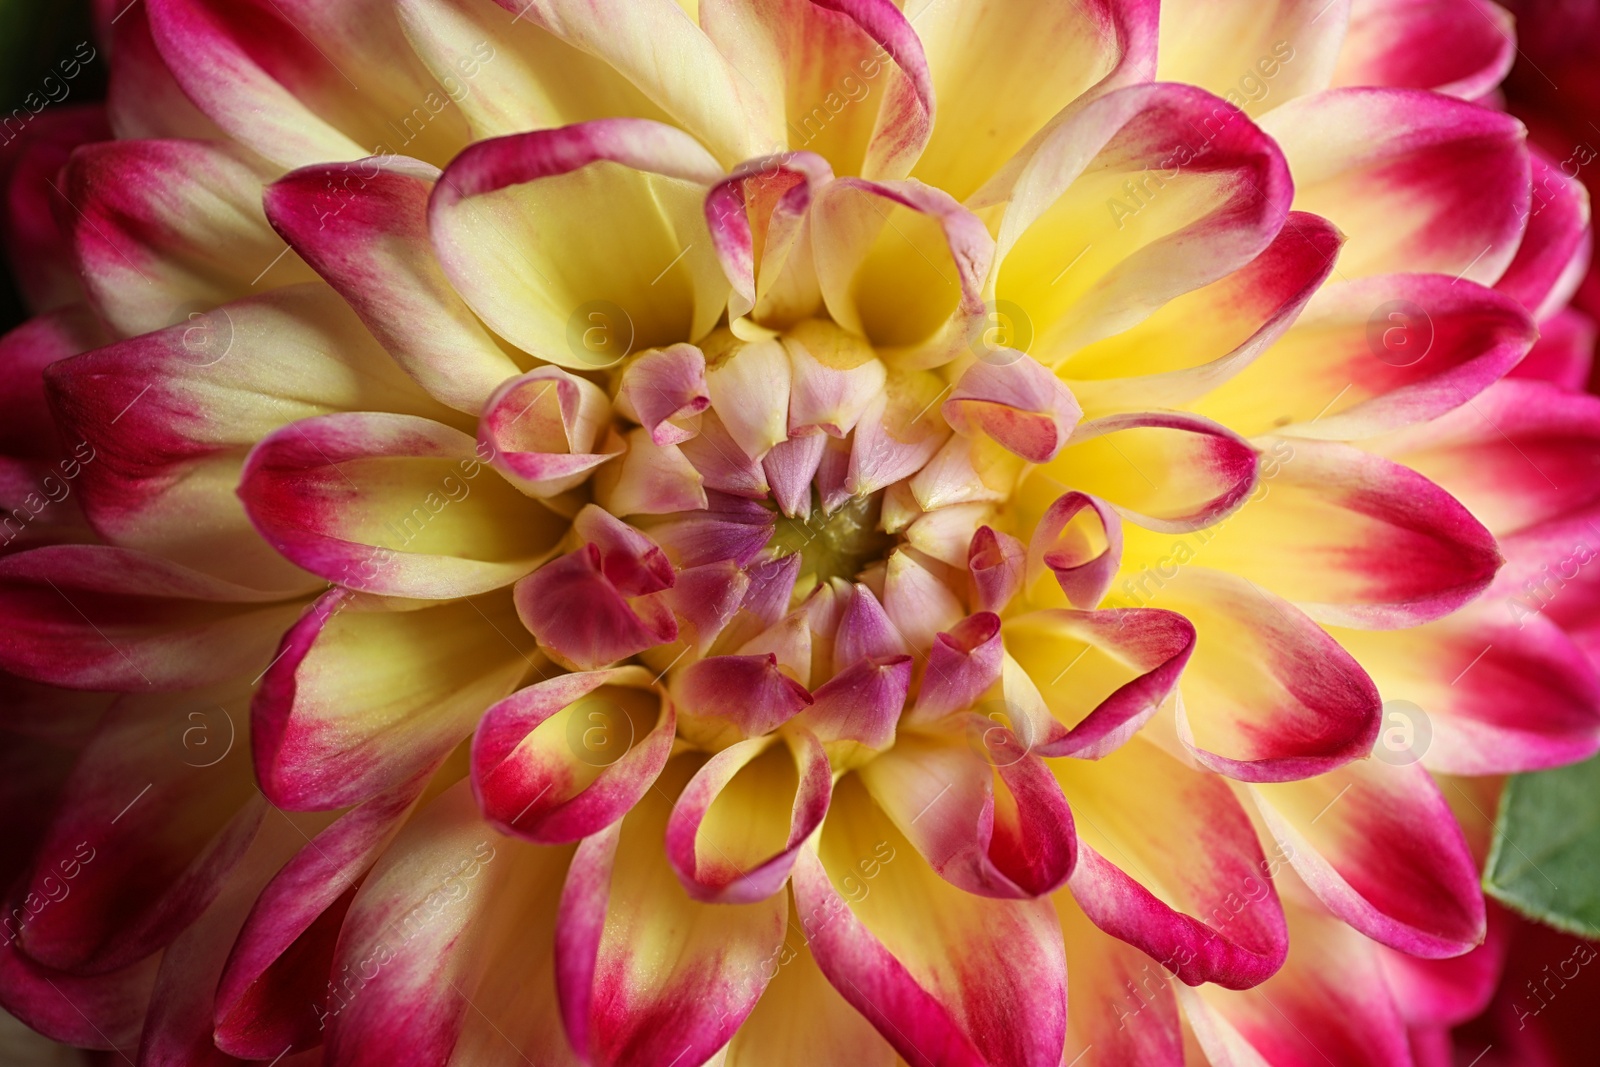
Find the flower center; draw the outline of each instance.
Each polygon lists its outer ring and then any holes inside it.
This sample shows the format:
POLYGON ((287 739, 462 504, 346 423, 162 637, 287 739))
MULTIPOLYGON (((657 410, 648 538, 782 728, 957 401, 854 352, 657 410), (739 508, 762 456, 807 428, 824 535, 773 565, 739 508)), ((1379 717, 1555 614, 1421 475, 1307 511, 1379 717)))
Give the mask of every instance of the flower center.
POLYGON ((817 585, 838 577, 850 581, 869 565, 885 558, 896 539, 879 528, 881 493, 873 493, 850 499, 830 514, 821 507, 813 488, 811 509, 807 515, 780 519, 763 556, 775 561, 798 553, 802 561, 795 592, 801 596, 817 585))

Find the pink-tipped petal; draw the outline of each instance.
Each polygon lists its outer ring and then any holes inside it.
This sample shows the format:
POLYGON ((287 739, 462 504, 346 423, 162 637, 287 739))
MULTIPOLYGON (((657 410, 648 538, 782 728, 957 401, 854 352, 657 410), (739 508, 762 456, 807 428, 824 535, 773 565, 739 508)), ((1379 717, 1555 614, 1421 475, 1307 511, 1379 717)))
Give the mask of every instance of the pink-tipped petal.
POLYGON ((533 570, 555 548, 565 525, 554 513, 518 493, 497 474, 485 472, 471 437, 449 426, 418 417, 375 413, 347 413, 302 420, 270 434, 249 453, 238 492, 253 523, 277 550, 307 570, 332 582, 373 593, 437 600, 469 596, 509 585, 533 570))
MULTIPOLYGON (((1003 629, 1007 651, 1034 688, 1009 701, 1037 699, 1052 719, 1047 733, 1025 738, 1040 755, 1099 759, 1122 744, 1153 716, 1174 690, 1197 644, 1197 627, 1175 611, 1135 608, 1086 611, 1063 609, 1036 611, 1008 620, 1003 629)), ((1030 710, 1019 704, 1006 710, 1014 718, 1030 710)))
POLYGON ((686 892, 695 900, 707 903, 750 904, 782 892, 800 847, 823 822, 833 783, 828 758, 819 739, 800 729, 784 739, 768 737, 741 741, 711 757, 681 791, 666 827, 665 852, 686 892))
POLYGON ((1262 441, 1262 480, 1247 504, 1225 524, 1179 541, 1147 535, 1125 544, 1124 563, 1162 581, 1173 566, 1200 554, 1206 566, 1232 573, 1295 604, 1320 622, 1360 628, 1391 629, 1417 625, 1453 612, 1488 587, 1502 561, 1490 531, 1452 495, 1420 473, 1384 457, 1341 443, 1283 439, 1262 441))
POLYGON ((1517 253, 1495 287, 1518 300, 1541 322, 1560 311, 1570 300, 1586 272, 1592 258, 1592 230, 1589 197, 1582 184, 1565 172, 1564 167, 1537 147, 1529 147, 1533 188, 1527 227, 1517 253))
POLYGON ((485 817, 498 831, 540 844, 559 844, 579 840, 615 822, 634 806, 659 774, 671 749, 676 722, 672 704, 650 690, 650 675, 639 666, 562 675, 527 687, 488 708, 479 723, 472 744, 472 785, 485 817))
POLYGON ((453 408, 473 414, 480 412, 496 385, 519 371, 451 287, 434 255, 427 228, 427 203, 439 171, 409 158, 376 156, 350 163, 318 164, 292 172, 267 188, 264 207, 273 226, 305 260, 344 297, 379 342, 429 394, 453 408))
POLYGON ((148 554, 100 545, 45 546, 0 559, 0 615, 9 638, 0 650, 0 667, 27 678, 71 688, 129 692, 187 689, 259 673, 271 659, 273 642, 300 609, 298 604, 274 603, 276 596, 237 586, 148 554))
POLYGON ((998 612, 1004 609, 1015 594, 1022 589, 1026 573, 1027 547, 1015 537, 985 525, 980 527, 969 543, 967 566, 969 577, 969 598, 975 607, 988 612, 998 612))
POLYGON ((1061 1062, 1066 1022, 1066 976, 1059 929, 1048 901, 979 897, 940 878, 854 776, 847 776, 836 789, 832 809, 818 842, 801 850, 792 876, 797 919, 824 974, 845 999, 861 1012, 908 1062, 970 1067, 999 1063, 1025 1067, 1056 1067, 1061 1062), (937 925, 919 921, 917 915, 938 914, 937 925))
POLYGON ((1189 753, 1206 769, 1243 781, 1287 781, 1325 773, 1369 753, 1380 729, 1381 702, 1377 688, 1352 656, 1302 612, 1243 578, 1191 565, 1158 592, 1157 602, 1186 616, 1201 636, 1185 669, 1177 718, 1178 737, 1189 753))
POLYGON ((1452 957, 1464 953, 1485 939, 1485 906, 1476 868, 1461 829, 1436 783, 1423 767, 1363 759, 1306 781, 1252 785, 1258 809, 1295 869, 1328 908, 1365 935, 1395 949, 1426 958, 1452 957))
POLYGON ((1057 890, 1070 875, 1078 855, 1072 811, 1044 761, 1017 748, 978 751, 969 742, 973 731, 966 722, 956 721, 937 731, 903 736, 893 749, 861 768, 861 780, 889 818, 940 876, 968 892, 994 898, 1032 898, 1057 890))
POLYGON ((433 766, 470 734, 483 711, 510 692, 532 665, 528 637, 518 628, 510 598, 504 594, 438 605, 368 599, 337 588, 316 601, 284 635, 277 657, 263 674, 251 708, 252 754, 261 788, 277 805, 292 810, 326 810, 359 802, 433 766))
POLYGON ((1081 835, 1079 862, 1069 884, 1073 896, 1096 926, 1142 949, 1189 985, 1210 981, 1234 989, 1258 985, 1282 965, 1289 943, 1269 864, 1244 808, 1221 778, 1189 767, 1149 742, 1137 738, 1100 761, 1056 760, 1050 764, 1072 802, 1081 835))
POLYGON ((977 361, 960 377, 941 409, 946 421, 959 433, 970 435, 983 431, 1008 450, 1033 463, 1048 463, 1064 447, 1083 412, 1069 389, 1047 369, 1026 355, 1005 364, 977 361))
POLYGON ((1476 0, 1350 0, 1349 25, 1332 79, 1332 86, 1386 86, 1429 90, 1474 101, 1493 91, 1511 68, 1516 56, 1512 16, 1498 4, 1476 0))
POLYGON ((1070 492, 1054 500, 1036 526, 1027 550, 1026 577, 1030 591, 1050 572, 1072 607, 1091 610, 1097 607, 1107 594, 1121 564, 1122 542, 1121 518, 1108 504, 1084 493, 1070 492))
POLYGON ((644 1067, 673 1061, 702 1063, 728 1041, 754 1006, 774 972, 766 963, 781 952, 788 907, 784 893, 746 904, 705 904, 688 896, 660 845, 669 824, 671 807, 698 766, 698 758, 687 754, 668 764, 659 790, 651 790, 627 819, 580 844, 561 896, 555 947, 557 998, 569 1041, 584 1061, 597 1067, 644 1067))
POLYGON ((627 365, 617 396, 618 411, 638 421, 648 432, 653 442, 661 446, 680 444, 696 436, 700 429, 699 417, 711 404, 705 381, 706 364, 704 354, 692 345, 678 344, 646 352, 627 365))
POLYGON ((1065 450, 1042 470, 1057 483, 1101 499, 1129 521, 1164 534, 1182 533, 1216 523, 1241 506, 1257 485, 1257 451, 1238 434, 1216 422, 1197 416, 1172 412, 1104 416, 1081 424, 1065 450))
POLYGON ((1295 174, 1294 208, 1326 217, 1349 237, 1339 256, 1340 275, 1349 278, 1398 272, 1431 272, 1491 285, 1512 261, 1520 241, 1529 197, 1528 158, 1522 125, 1507 114, 1434 93, 1392 88, 1347 88, 1294 99, 1262 117, 1262 128, 1277 141, 1295 174))

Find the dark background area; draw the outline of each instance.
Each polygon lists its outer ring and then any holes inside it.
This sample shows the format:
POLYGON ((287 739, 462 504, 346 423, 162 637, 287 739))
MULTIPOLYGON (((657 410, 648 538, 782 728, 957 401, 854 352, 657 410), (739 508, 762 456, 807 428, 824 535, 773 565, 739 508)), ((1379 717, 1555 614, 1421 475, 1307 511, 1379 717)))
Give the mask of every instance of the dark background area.
MULTIPOLYGON (((0 0, 0 116, 10 116, 17 108, 29 112, 25 102, 31 94, 40 94, 44 82, 62 59, 68 58, 80 43, 92 37, 88 0, 0 0)), ((13 270, 26 270, 26 264, 11 264, 8 258, 0 275, 0 334, 9 330, 26 317, 13 277, 13 270)), ((106 57, 102 54, 71 83, 70 103, 102 98, 106 81, 106 57)), ((0 145, 0 180, 6 175, 9 160, 6 147, 0 145)))

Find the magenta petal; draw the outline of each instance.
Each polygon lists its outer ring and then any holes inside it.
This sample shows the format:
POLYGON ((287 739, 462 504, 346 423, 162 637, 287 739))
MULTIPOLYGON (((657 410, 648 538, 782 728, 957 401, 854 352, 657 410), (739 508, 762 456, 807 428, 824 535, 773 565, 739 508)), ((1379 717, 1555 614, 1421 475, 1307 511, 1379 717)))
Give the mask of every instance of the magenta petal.
POLYGON ((695 419, 711 405, 705 382, 705 357, 699 349, 687 344, 677 344, 665 349, 645 352, 627 366, 618 395, 621 413, 637 419, 657 446, 680 444, 694 437, 699 431, 695 419))
MULTIPOLYGON (((773 748, 768 739, 758 738, 740 742, 712 756, 685 786, 674 807, 666 829, 666 854, 685 890, 696 900, 711 903, 750 904, 770 897, 784 889, 800 846, 820 826, 829 806, 832 778, 828 758, 817 738, 803 730, 792 733, 792 742, 779 742, 783 753, 774 757, 793 760, 797 774, 794 796, 763 797, 754 804, 747 792, 728 789, 740 772, 773 748), (741 828, 764 821, 761 814, 786 815, 787 832, 778 851, 752 857, 755 862, 736 863, 728 851, 730 847, 744 854, 754 842, 718 844, 715 836, 705 838, 706 848, 699 847, 710 815, 726 792, 729 820, 741 828)), ((751 788, 768 792, 781 778, 760 766, 753 771, 751 788)))
POLYGON ((1022 587, 1025 571, 1027 550, 1021 541, 1009 534, 996 531, 986 525, 978 529, 969 545, 968 570, 972 605, 984 611, 995 612, 1002 610, 1022 587))
POLYGON ((670 752, 677 722, 671 702, 662 699, 655 723, 643 722, 617 699, 598 698, 585 703, 585 698, 606 686, 627 686, 642 689, 649 685, 649 676, 641 667, 624 668, 563 675, 522 689, 488 709, 479 725, 472 744, 471 785, 486 818, 498 831, 540 844, 561 844, 590 836, 624 816, 654 782, 670 752), (554 717, 561 736, 551 737, 545 723, 554 717))
POLYGON ((904 640, 872 591, 862 584, 854 585, 852 596, 842 612, 834 638, 833 663, 836 670, 847 667, 865 657, 888 657, 908 653, 904 640))
POLYGON ((1040 520, 1028 549, 1028 577, 1030 587, 1046 568, 1052 572, 1072 606, 1085 609, 1096 608, 1108 591, 1121 564, 1122 546, 1121 518, 1111 507, 1098 499, 1083 493, 1069 492, 1056 500, 1040 520), (1091 510, 1099 525, 1098 536, 1072 528, 1073 519, 1086 509, 1091 510))
POLYGON ((1046 463, 1062 449, 1083 412, 1069 389, 1052 372, 1030 357, 1021 355, 1009 363, 977 361, 963 374, 942 409, 945 418, 956 431, 968 435, 981 430, 1011 452, 1031 462, 1046 463))
POLYGON ((764 655, 734 655, 710 657, 690 665, 676 676, 675 694, 682 716, 692 720, 710 720, 730 728, 740 737, 758 737, 775 729, 813 703, 813 696, 797 681, 780 671, 776 654, 768 653, 764 655))
POLYGON ((912 676, 912 658, 907 655, 862 658, 814 691, 814 704, 799 715, 799 721, 810 728, 823 742, 854 742, 871 749, 883 750, 893 743, 896 725, 905 703, 912 676))
POLYGON ((968 616, 948 632, 938 634, 928 651, 927 666, 910 721, 929 722, 948 714, 970 708, 1001 678, 1003 655, 999 616, 987 611, 968 616))
POLYGON ((589 544, 548 563, 517 583, 514 594, 519 617, 545 650, 583 670, 591 670, 617 662, 652 647, 669 642, 677 636, 677 623, 665 605, 643 598, 628 601, 603 572, 603 553, 595 544, 589 544))

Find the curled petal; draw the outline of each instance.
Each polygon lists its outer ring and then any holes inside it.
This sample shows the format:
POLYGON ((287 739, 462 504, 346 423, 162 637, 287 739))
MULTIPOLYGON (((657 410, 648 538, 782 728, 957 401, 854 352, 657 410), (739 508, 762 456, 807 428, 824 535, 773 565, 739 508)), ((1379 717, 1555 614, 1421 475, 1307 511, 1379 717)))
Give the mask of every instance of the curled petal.
POLYGON ((658 446, 680 444, 697 435, 700 426, 698 418, 711 404, 705 377, 705 354, 690 344, 677 344, 666 348, 647 351, 628 364, 619 387, 617 405, 620 413, 639 422, 658 446))
POLYGON ((1001 678, 1003 653, 999 617, 991 612, 980 612, 966 618, 946 632, 938 634, 928 647, 927 664, 914 708, 907 718, 907 725, 932 722, 952 713, 970 709, 1001 678))
POLYGON ((1136 738, 1100 761, 1057 760, 1050 763, 1079 816, 1080 858, 1069 884, 1073 896, 1096 926, 1144 950, 1189 985, 1212 981, 1232 989, 1260 984, 1283 964, 1289 945, 1282 911, 1270 876, 1275 869, 1265 858, 1250 819, 1225 782, 1206 772, 1192 769, 1145 740, 1136 738))
POLYGON ((980 527, 969 543, 967 566, 969 577, 969 597, 974 606, 988 612, 1000 612, 1022 588, 1026 573, 1027 549, 1016 537, 985 525, 980 527))
POLYGON ((735 441, 727 427, 714 409, 703 413, 699 435, 680 444, 680 450, 701 474, 705 487, 709 490, 754 500, 766 499, 770 489, 762 464, 745 453, 735 441))
POLYGON ((976 361, 959 379, 941 409, 946 420, 958 433, 970 435, 982 430, 1008 450, 1033 463, 1048 463, 1064 447, 1083 412, 1069 389, 1047 369, 1029 357, 1021 356, 1006 364, 976 361))
POLYGON ((487 709, 473 738, 471 775, 474 792, 487 820, 501 832, 540 844, 557 844, 580 840, 623 817, 654 782, 670 752, 676 721, 672 704, 649 691, 649 674, 637 666, 563 675, 525 688, 487 709))
POLYGON ((1242 505, 1257 483, 1257 451, 1234 432, 1211 420, 1175 412, 1107 416, 1081 424, 1067 448, 1042 471, 1058 483, 1100 498, 1128 520, 1161 533, 1181 533, 1214 524, 1242 505))
POLYGON ((579 370, 596 370, 619 363, 629 352, 706 335, 726 302, 727 289, 699 212, 705 186, 721 177, 721 169, 701 145, 681 130, 644 119, 618 118, 476 142, 452 161, 431 194, 428 223, 443 271, 469 305, 498 334, 538 358, 579 370), (619 254, 638 269, 615 271, 619 254), (521 253, 504 259, 510 241, 521 253))
POLYGON ((1453 957, 1467 951, 1485 939, 1485 906, 1476 868, 1462 831, 1434 780, 1423 767, 1363 759, 1306 781, 1252 785, 1259 811, 1301 877, 1331 911, 1369 937, 1400 951, 1426 958, 1453 957))
POLYGON ((617 453, 593 451, 610 414, 606 394, 589 381, 550 365, 501 383, 486 400, 478 431, 478 455, 487 455, 492 466, 533 496, 552 497, 582 482, 592 470, 617 453))
MULTIPOLYGON (((1175 688, 1196 647, 1196 627, 1178 613, 1159 609, 1059 610, 1036 611, 1008 621, 1003 628, 1006 649, 1029 680, 1054 723, 1046 735, 1023 738, 1040 755, 1097 759, 1114 750, 1151 718, 1175 688)), ((1023 688, 1024 700, 1034 696, 1023 688)))
POLYGON ((817 738, 802 729, 781 737, 754 738, 737 743, 709 758, 679 794, 666 828, 666 854, 685 890, 698 902, 738 904, 756 903, 782 891, 801 845, 823 821, 833 785, 828 758, 817 738))
MULTIPOLYGON (((757 323, 782 326, 814 314, 822 304, 812 264, 809 212, 815 192, 834 177, 826 161, 810 152, 787 152, 742 162, 727 178, 711 188, 705 202, 705 216, 723 269, 734 291, 729 304, 730 320, 737 325, 746 314, 757 323)), ((722 9, 707 7, 712 20, 709 32, 715 37, 722 22, 714 12, 722 9)), ((793 8, 810 0, 786 0, 793 8)))
POLYGON ((752 738, 766 734, 811 705, 814 699, 804 686, 780 670, 776 653, 714 656, 689 665, 675 676, 673 694, 688 733, 705 733, 715 742, 739 737, 752 738))
POLYGON ((1083 493, 1070 492, 1054 501, 1036 526, 1027 550, 1027 583, 1030 589, 1043 579, 1047 570, 1052 574, 1071 606, 1092 610, 1104 599, 1121 564, 1122 536, 1120 516, 1103 501, 1083 493))
POLYGON ((1042 759, 1019 750, 981 753, 967 743, 965 723, 953 723, 950 731, 902 737, 895 747, 860 769, 862 782, 886 814, 936 872, 956 886, 979 895, 998 898, 1029 898, 1049 893, 1066 882, 1078 855, 1072 812, 1042 759))
POLYGON ((825 303, 833 319, 850 332, 870 339, 888 363, 929 368, 943 365, 966 351, 973 325, 984 312, 982 284, 994 257, 994 241, 981 221, 943 191, 914 181, 874 183, 845 177, 827 186, 812 209, 818 275, 825 303))
POLYGON ((552 657, 579 670, 595 670, 675 639, 678 631, 673 614, 654 589, 640 595, 629 594, 626 583, 620 584, 607 573, 606 562, 613 558, 592 542, 547 564, 517 583, 515 595, 519 618, 552 657))

